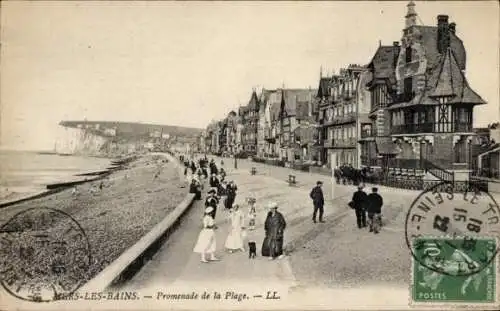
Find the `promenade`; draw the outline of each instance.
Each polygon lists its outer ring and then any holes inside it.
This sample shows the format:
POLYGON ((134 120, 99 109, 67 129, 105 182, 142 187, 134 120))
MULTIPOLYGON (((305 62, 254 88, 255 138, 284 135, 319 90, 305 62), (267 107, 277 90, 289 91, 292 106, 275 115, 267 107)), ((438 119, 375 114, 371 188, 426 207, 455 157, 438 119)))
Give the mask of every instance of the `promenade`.
POLYGON ((235 181, 239 187, 236 202, 242 203, 246 212, 245 197, 250 196, 257 197, 257 229, 251 233, 257 242, 258 257, 253 260, 248 259, 248 253, 225 253, 224 244, 229 228, 227 214, 219 209, 216 219, 219 227, 217 231, 217 255, 220 261, 207 264, 200 263, 199 255, 192 251, 201 227, 201 220, 204 208, 203 201, 196 201, 177 229, 155 256, 138 274, 120 290, 138 291, 143 295, 152 295, 151 304, 146 300, 148 307, 155 308, 156 295, 169 294, 215 292, 222 293, 222 300, 212 299, 170 300, 161 306, 190 308, 235 309, 252 307, 270 309, 274 308, 301 309, 321 306, 355 308, 363 307, 376 308, 375 301, 381 304, 380 295, 367 295, 372 285, 377 287, 377 293, 388 296, 385 305, 398 309, 407 308, 410 276, 410 255, 404 240, 404 222, 405 212, 419 192, 381 187, 380 191, 384 198, 384 219, 386 225, 378 236, 356 227, 354 213, 347 205, 356 187, 335 184, 333 200, 329 177, 255 163, 245 160, 238 160, 238 169, 234 169, 234 160, 225 158, 224 167, 228 173, 227 179, 235 181), (263 225, 267 212, 266 204, 275 201, 288 224, 285 233, 285 248, 288 256, 281 260, 270 261, 260 256, 261 243, 264 237, 263 225), (324 181, 326 223, 313 224, 311 219, 312 205, 308 195, 317 180, 324 181), (289 173, 297 176, 298 186, 290 187, 286 181, 289 173), (258 173, 254 176, 250 175, 250 167, 256 167, 258 173), (264 299, 268 295, 273 296, 275 291, 279 299, 264 299), (248 298, 237 300, 243 296, 235 293, 246 294, 248 298), (362 301, 353 297, 364 295, 362 301))

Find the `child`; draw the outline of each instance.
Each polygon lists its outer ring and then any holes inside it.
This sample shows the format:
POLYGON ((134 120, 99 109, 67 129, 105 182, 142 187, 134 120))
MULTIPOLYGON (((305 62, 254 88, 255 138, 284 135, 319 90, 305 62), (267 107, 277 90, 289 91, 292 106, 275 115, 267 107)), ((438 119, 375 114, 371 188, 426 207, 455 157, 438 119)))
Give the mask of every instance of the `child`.
POLYGON ((256 211, 255 202, 256 204, 256 199, 252 197, 251 197, 247 199, 248 201, 249 207, 249 211, 248 215, 249 223, 248 228, 249 226, 249 230, 255 230, 256 211))

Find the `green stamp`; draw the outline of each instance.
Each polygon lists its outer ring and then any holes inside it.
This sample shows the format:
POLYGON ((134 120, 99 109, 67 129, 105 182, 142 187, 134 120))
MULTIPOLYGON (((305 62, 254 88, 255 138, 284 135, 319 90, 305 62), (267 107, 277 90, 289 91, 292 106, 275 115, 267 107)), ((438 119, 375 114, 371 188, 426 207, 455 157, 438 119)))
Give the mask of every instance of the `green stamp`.
POLYGON ((497 246, 496 238, 432 237, 418 237, 413 240, 412 247, 413 258, 412 269, 412 301, 417 303, 421 302, 438 303, 496 303, 498 298, 497 292, 496 275, 497 270, 495 257, 497 246))

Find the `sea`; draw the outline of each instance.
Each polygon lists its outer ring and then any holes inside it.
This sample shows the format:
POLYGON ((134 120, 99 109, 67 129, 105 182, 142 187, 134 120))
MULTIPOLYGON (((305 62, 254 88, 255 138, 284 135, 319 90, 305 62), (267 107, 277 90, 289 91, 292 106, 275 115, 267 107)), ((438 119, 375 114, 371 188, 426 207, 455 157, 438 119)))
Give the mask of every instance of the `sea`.
POLYGON ((75 176, 77 174, 86 173, 106 169, 110 164, 110 159, 106 158, 90 157, 41 153, 33 151, 22 151, 0 150, 0 203, 3 203, 36 194, 46 190, 46 185, 59 182, 71 181, 83 178, 75 176))

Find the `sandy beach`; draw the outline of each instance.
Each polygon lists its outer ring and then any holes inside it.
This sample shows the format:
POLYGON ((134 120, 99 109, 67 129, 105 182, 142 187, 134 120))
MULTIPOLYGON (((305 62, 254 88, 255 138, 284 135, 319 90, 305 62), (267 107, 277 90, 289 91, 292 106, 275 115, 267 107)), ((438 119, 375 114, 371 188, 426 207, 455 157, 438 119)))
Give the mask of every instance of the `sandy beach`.
POLYGON ((147 155, 131 163, 128 168, 115 172, 103 180, 103 190, 98 190, 100 181, 86 183, 78 186, 76 194, 72 193, 73 189, 68 189, 58 193, 3 208, 0 215, 0 223, 5 224, 16 214, 31 208, 45 207, 60 210, 68 214, 76 220, 83 229, 88 238, 91 249, 91 264, 85 276, 85 280, 92 278, 108 264, 114 260, 125 250, 136 242, 180 203, 188 192, 188 188, 180 188, 179 170, 175 163, 165 161, 157 155, 147 155), (91 188, 98 191, 92 194, 91 188))

